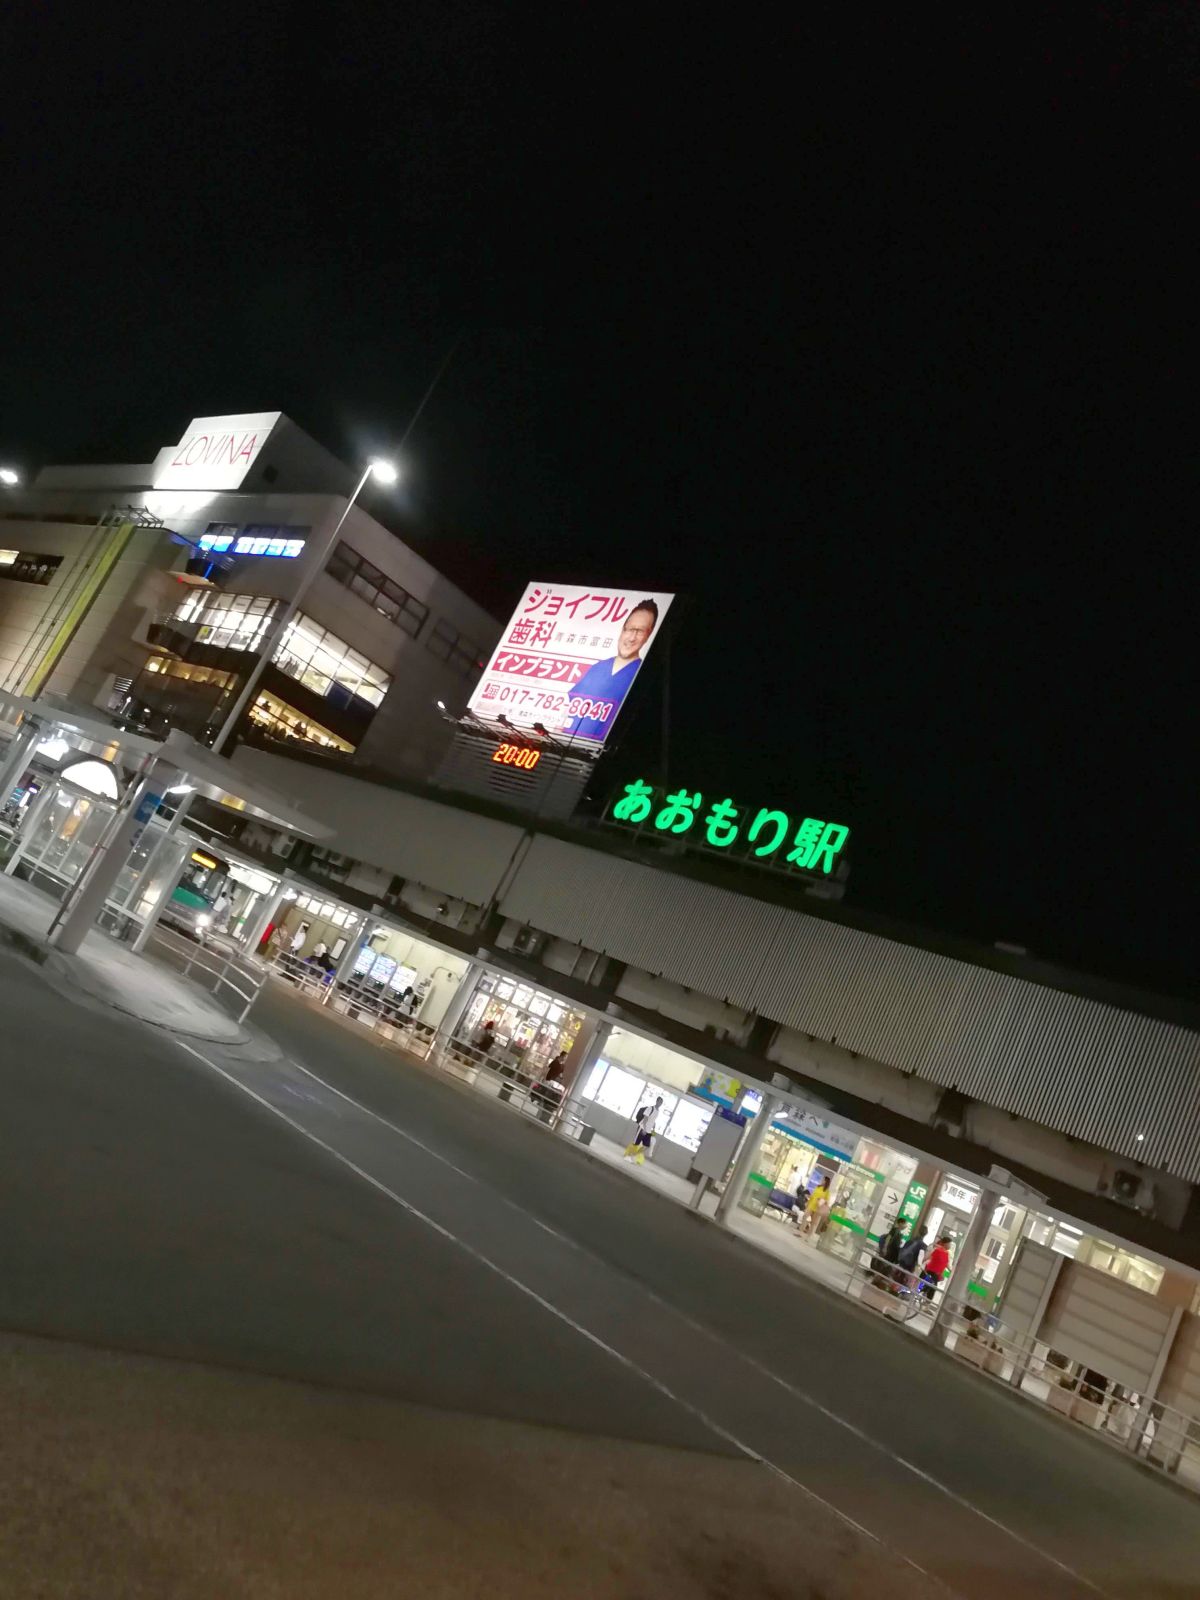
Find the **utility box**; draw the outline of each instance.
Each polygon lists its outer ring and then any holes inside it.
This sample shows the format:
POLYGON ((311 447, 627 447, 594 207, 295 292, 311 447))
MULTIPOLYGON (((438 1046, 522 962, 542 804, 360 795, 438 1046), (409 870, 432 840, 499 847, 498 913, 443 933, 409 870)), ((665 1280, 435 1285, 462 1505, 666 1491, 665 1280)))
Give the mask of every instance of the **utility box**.
POLYGON ((713 1180, 719 1181, 723 1179, 735 1154, 742 1135, 743 1125, 740 1121, 731 1120, 716 1114, 710 1121, 700 1141, 691 1165, 694 1170, 713 1180))

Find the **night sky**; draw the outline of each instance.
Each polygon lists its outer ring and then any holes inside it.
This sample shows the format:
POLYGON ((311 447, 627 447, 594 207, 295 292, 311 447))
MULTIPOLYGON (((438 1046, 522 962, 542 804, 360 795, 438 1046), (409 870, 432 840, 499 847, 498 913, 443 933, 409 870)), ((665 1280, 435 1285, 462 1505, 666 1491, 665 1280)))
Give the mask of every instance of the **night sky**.
MULTIPOLYGON (((848 822, 856 834, 853 903, 1178 993, 1191 992, 1195 944, 1195 559, 1200 271, 1200 12, 1185 4, 912 10, 814 5, 780 29, 753 8, 477 6, 431 2, 329 11, 318 31, 283 4, 116 13, 45 4, 8 17, 1 45, 6 169, 0 456, 30 472, 46 460, 146 460, 195 414, 281 408, 349 461, 396 438, 459 332, 454 359, 407 446, 404 524, 418 545, 500 615, 532 576, 683 590, 691 597, 672 650, 670 777, 679 784, 848 822)), ((651 658, 606 778, 659 775, 659 664, 651 658)))

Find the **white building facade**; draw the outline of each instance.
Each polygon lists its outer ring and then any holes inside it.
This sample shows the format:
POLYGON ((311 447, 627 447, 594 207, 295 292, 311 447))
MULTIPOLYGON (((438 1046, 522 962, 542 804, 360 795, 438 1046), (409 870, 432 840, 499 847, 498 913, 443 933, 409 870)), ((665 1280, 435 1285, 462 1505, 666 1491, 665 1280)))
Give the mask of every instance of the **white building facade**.
POLYGON ((7 489, 0 501, 0 686, 20 695, 46 693, 126 715, 152 729, 179 726, 203 738, 217 729, 234 702, 281 606, 305 584, 304 600, 268 665, 248 713, 247 733, 359 760, 386 771, 424 775, 433 768, 447 740, 437 700, 459 701, 497 639, 499 625, 458 587, 356 503, 323 560, 358 476, 283 416, 270 413, 192 420, 179 440, 144 466, 46 467, 28 489, 7 489))

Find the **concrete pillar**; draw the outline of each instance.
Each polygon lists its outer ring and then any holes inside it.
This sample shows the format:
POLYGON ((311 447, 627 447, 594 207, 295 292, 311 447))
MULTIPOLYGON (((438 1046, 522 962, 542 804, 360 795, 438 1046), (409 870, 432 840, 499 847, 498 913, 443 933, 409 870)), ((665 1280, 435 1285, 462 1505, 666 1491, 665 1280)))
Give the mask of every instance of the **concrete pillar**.
POLYGON ((75 884, 73 896, 64 901, 61 919, 50 933, 49 942, 62 952, 72 954, 77 952, 95 923, 138 837, 157 808, 167 787, 179 780, 178 770, 159 759, 133 788, 124 806, 124 813, 104 846, 96 851, 86 870, 75 884))
POLYGON ((277 888, 265 895, 243 939, 244 947, 249 954, 255 953, 268 928, 277 918, 290 886, 285 879, 281 879, 277 888))
POLYGON ((744 1131, 729 1180, 717 1206, 716 1216, 718 1221, 724 1222, 730 1212, 740 1199, 771 1124, 783 1107, 784 1101, 779 1096, 764 1095, 762 1105, 757 1115, 744 1131))
POLYGON ((33 757, 36 746, 48 733, 36 719, 27 717, 12 739, 0 767, 0 810, 5 806, 16 784, 33 757))
MULTIPOLYGON (((347 933, 347 945, 338 961, 334 977, 334 984, 343 983, 350 976, 359 953, 363 947, 372 928, 377 919, 371 915, 363 915, 351 933, 347 933)), ((330 985, 327 992, 331 992, 334 986, 330 985)))
POLYGON ((169 854, 174 851, 174 865, 164 876, 163 886, 157 899, 144 921, 131 946, 134 953, 142 953, 152 938, 162 914, 179 884, 185 866, 190 856, 190 842, 168 833, 160 844, 159 849, 169 854))
POLYGON ((477 959, 472 961, 463 975, 454 994, 449 1001, 436 1035, 435 1045, 440 1046, 446 1043, 453 1035, 476 988, 479 979, 487 969, 483 961, 477 959))
MULTIPOLYGON (((968 1286, 974 1273, 978 1255, 996 1209, 1002 1198, 1000 1190, 984 1185, 973 1216, 958 1250, 949 1278, 942 1293, 932 1337, 944 1343, 948 1330, 944 1315, 947 1305, 952 1301, 959 1304, 966 1303, 968 1296, 968 1286)), ((936 1238, 929 1241, 931 1250, 936 1243, 936 1238)))
POLYGON ((581 1056, 563 1100, 556 1130, 565 1136, 571 1136, 570 1121, 571 1116, 585 1117, 584 1108, 586 1104, 582 1099, 582 1091, 593 1066, 605 1051, 616 1024, 613 1020, 601 1016, 596 1022, 590 1039, 581 1056))

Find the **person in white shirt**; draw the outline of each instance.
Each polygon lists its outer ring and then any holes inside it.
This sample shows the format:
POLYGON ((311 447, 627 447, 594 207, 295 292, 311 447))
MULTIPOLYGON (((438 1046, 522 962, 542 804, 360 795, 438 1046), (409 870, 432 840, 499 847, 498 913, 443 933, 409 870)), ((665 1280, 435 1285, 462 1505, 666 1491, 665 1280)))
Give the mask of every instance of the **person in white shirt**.
POLYGON ((633 1141, 626 1147, 625 1156, 640 1165, 644 1164, 646 1154, 651 1147, 663 1101, 660 1095, 652 1105, 644 1104, 635 1114, 636 1131, 633 1141))

